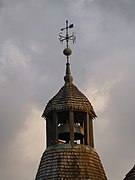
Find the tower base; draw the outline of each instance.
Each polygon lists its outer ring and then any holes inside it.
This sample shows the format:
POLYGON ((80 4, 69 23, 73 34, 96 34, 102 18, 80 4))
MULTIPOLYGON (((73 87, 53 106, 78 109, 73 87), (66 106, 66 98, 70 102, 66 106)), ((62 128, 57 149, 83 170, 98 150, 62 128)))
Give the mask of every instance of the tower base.
POLYGON ((68 179, 73 180, 107 180, 102 164, 98 155, 95 150, 92 147, 84 145, 76 144, 75 143, 72 147, 71 144, 60 144, 53 146, 49 146, 45 151, 42 156, 38 171, 36 175, 36 176, 35 180, 64 180, 68 179))

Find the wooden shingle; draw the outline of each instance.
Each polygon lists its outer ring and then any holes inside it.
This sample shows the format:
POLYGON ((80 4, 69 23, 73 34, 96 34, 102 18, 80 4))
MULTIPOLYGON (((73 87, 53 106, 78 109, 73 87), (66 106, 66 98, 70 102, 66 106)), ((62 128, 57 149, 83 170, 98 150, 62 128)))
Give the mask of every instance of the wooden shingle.
POLYGON ((64 144, 60 145, 61 144, 54 146, 49 146, 43 154, 35 180, 86 180, 107 180, 102 164, 98 155, 95 150, 92 147, 83 145, 75 144, 72 146, 69 144, 64 144))
POLYGON ((46 117, 47 114, 52 111, 65 111, 70 109, 75 111, 79 111, 88 112, 91 116, 93 118, 97 117, 92 106, 90 102, 86 96, 82 93, 79 90, 73 83, 69 82, 70 83, 66 83, 59 91, 48 103, 43 113, 42 117, 46 117))

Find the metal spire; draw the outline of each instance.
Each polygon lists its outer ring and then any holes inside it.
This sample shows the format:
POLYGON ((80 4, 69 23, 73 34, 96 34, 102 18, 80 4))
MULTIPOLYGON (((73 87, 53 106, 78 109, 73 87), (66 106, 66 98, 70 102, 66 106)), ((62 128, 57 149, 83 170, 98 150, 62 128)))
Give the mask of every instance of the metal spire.
POLYGON ((73 77, 71 75, 69 60, 69 57, 72 53, 72 51, 69 47, 69 43, 70 39, 74 44, 76 40, 75 34, 73 31, 72 36, 71 34, 70 36, 68 31, 70 27, 70 29, 73 28, 73 24, 68 25, 68 20, 66 20, 66 27, 61 29, 61 31, 67 30, 66 31, 66 35, 64 36, 63 37, 62 32, 60 32, 59 37, 60 42, 63 43, 63 41, 66 41, 66 47, 63 51, 63 53, 66 57, 67 56, 66 71, 66 76, 64 77, 65 83, 71 82, 73 81, 73 77))

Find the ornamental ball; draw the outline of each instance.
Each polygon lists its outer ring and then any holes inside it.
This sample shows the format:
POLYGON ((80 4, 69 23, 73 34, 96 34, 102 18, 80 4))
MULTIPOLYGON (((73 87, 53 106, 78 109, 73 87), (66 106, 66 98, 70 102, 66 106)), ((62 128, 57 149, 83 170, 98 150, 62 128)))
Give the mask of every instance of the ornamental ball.
POLYGON ((72 54, 72 50, 70 48, 66 48, 63 50, 63 54, 66 56, 68 56, 72 54))

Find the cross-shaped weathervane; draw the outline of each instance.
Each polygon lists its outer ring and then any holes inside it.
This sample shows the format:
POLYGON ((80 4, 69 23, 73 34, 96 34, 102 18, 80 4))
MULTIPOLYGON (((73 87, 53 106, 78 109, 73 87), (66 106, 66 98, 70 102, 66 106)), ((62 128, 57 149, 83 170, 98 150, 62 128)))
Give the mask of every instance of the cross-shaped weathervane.
POLYGON ((69 36, 68 31, 69 27, 70 29, 73 28, 73 24, 68 25, 68 20, 66 20, 66 27, 61 29, 61 31, 65 30, 66 30, 66 36, 63 36, 62 33, 62 31, 59 35, 59 39, 62 44, 64 40, 65 42, 66 40, 66 46, 68 49, 69 45, 69 40, 72 40, 74 44, 76 40, 75 34, 73 31, 72 35, 69 36))
POLYGON ((60 42, 63 43, 63 41, 66 41, 66 47, 63 52, 64 55, 67 56, 67 63, 69 63, 69 55, 73 54, 72 53, 72 51, 69 47, 69 40, 71 40, 74 44, 76 40, 75 34, 73 31, 72 35, 69 35, 68 31, 69 27, 70 29, 73 28, 73 24, 68 25, 68 21, 66 19, 66 27, 61 29, 61 31, 66 30, 66 35, 64 36, 63 37, 62 32, 60 32, 59 37, 60 42))

